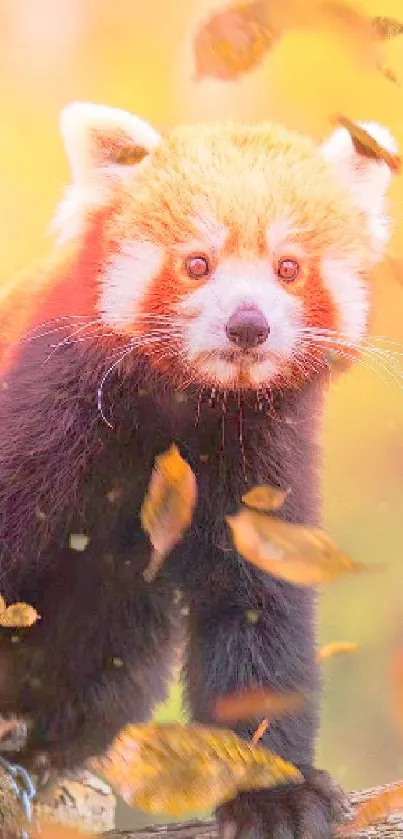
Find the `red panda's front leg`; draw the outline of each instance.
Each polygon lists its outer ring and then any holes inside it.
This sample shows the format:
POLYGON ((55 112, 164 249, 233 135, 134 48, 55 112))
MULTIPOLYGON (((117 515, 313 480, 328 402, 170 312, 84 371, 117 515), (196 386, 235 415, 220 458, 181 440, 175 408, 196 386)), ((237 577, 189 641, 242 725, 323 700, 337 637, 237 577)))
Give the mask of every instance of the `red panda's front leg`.
MULTIPOLYGON (((313 628, 313 593, 267 577, 256 586, 257 580, 247 596, 244 576, 233 596, 233 603, 217 599, 217 591, 211 593, 210 603, 204 591, 203 605, 193 604, 190 617, 189 659, 187 669, 187 692, 194 718, 205 724, 215 723, 213 709, 215 699, 224 694, 232 694, 251 686, 268 686, 278 691, 297 690, 316 693, 318 685, 313 628), (250 613, 259 601, 259 609, 250 613)), ((317 699, 313 698, 298 714, 272 721, 263 737, 263 745, 298 766, 305 778, 305 783, 264 790, 241 793, 236 799, 220 808, 217 813, 223 836, 230 823, 229 836, 242 837, 252 829, 256 839, 304 837, 323 839, 330 836, 332 822, 342 817, 344 796, 328 774, 313 768, 314 741, 317 727, 317 699)), ((249 740, 259 721, 252 720, 232 727, 242 736, 249 740)))

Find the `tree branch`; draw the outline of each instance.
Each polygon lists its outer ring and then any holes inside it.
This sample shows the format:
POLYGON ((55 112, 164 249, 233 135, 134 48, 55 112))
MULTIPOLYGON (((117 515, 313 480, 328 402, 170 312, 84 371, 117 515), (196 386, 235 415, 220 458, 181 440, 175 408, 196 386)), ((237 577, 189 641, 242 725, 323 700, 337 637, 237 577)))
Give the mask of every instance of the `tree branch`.
MULTIPOLYGON (((148 827, 137 831, 113 831, 103 835, 108 839, 217 839, 216 823, 212 820, 193 820, 186 822, 148 827)), ((361 839, 403 839, 403 813, 392 815, 378 824, 370 827, 355 835, 361 839)), ((350 794, 351 805, 354 809, 361 803, 370 799, 384 790, 393 788, 397 783, 381 786, 360 791, 355 791, 350 794)))

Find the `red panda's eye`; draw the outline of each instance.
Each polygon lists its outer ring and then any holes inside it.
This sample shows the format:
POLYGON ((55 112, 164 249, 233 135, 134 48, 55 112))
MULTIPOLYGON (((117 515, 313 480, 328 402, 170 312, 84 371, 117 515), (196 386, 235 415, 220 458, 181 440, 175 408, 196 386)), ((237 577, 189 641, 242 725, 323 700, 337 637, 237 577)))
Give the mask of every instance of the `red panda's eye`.
POLYGON ((186 262, 186 269, 188 274, 193 278, 197 279, 206 276, 210 272, 210 268, 209 261, 206 256, 194 256, 189 258, 186 262))
POLYGON ((295 260, 289 259, 285 259, 280 261, 277 268, 277 274, 282 280, 286 282, 290 282, 294 281, 297 277, 299 273, 300 269, 299 264, 295 260))

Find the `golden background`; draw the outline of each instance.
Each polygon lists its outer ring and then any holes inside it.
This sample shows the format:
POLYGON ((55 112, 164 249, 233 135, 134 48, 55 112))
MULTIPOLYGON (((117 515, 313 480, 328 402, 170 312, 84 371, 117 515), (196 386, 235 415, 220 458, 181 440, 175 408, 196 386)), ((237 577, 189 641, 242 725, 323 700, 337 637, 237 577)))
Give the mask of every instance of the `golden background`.
MULTIPOLYGON (((221 2, 172 0, 0 0, 0 214, 0 282, 4 282, 36 256, 46 252, 52 244, 46 232, 54 208, 69 177, 58 129, 59 110, 74 98, 125 107, 163 127, 175 122, 210 120, 228 116, 243 119, 271 118, 320 138, 330 130, 329 115, 340 112, 354 119, 378 120, 389 126, 403 148, 403 90, 372 70, 363 70, 350 47, 343 48, 329 32, 290 33, 259 69, 235 83, 193 82, 191 39, 196 21, 221 2)), ((403 774, 402 745, 394 722, 388 667, 395 645, 403 645, 403 399, 402 384, 403 356, 395 355, 394 376, 378 365, 379 373, 361 365, 335 383, 328 399, 324 430, 324 492, 326 525, 338 542, 354 559, 386 565, 383 573, 338 582, 321 595, 320 641, 352 640, 361 644, 354 656, 330 660, 323 665, 325 673, 324 711, 318 758, 348 788, 384 782, 403 774)), ((386 266, 374 278, 374 334, 403 342, 403 287, 386 266)), ((403 178, 397 177, 391 191, 392 214, 396 225, 393 247, 403 258, 403 178)), ((366 0, 360 6, 370 13, 399 16, 400 0, 366 0)), ((387 44, 387 61, 403 81, 403 38, 387 44)), ((164 715, 177 712, 175 698, 164 715)), ((403 347, 384 344, 399 353, 403 347)))

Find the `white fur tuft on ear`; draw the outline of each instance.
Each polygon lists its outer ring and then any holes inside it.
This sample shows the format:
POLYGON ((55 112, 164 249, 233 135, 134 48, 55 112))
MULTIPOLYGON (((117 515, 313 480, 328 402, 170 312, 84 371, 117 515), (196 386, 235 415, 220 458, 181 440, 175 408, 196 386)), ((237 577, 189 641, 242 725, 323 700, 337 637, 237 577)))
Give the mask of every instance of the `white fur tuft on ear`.
MULTIPOLYGON (((377 256, 381 257, 389 238, 389 223, 385 215, 385 197, 391 178, 391 170, 384 161, 366 157, 356 150, 349 132, 346 128, 340 128, 335 130, 321 148, 322 153, 330 165, 335 168, 340 180, 344 185, 356 206, 366 213, 368 220, 368 227, 377 256)), ((396 141, 387 128, 372 122, 356 122, 358 126, 362 128, 380 145, 388 151, 395 154, 399 151, 396 141)))
MULTIPOLYGON (((143 158, 160 143, 160 135, 146 122, 122 109, 88 103, 74 102, 63 109, 60 118, 60 128, 71 168, 74 181, 79 184, 88 183, 99 170, 115 171, 124 168, 119 165, 119 156, 126 149, 138 150, 138 161, 143 158)), ((132 158, 135 165, 136 156, 132 158)))

